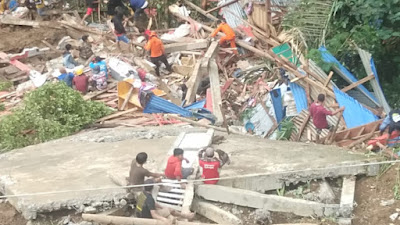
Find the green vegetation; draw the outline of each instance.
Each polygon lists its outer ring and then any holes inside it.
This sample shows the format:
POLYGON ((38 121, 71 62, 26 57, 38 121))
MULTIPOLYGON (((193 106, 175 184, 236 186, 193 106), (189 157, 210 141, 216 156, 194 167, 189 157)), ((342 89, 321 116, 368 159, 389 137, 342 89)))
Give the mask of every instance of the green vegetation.
POLYGON ((370 52, 374 59, 377 69, 382 87, 386 97, 392 107, 400 107, 400 98, 398 98, 398 91, 400 88, 400 0, 337 0, 329 2, 324 0, 320 5, 316 3, 316 0, 302 0, 300 5, 291 12, 285 24, 286 29, 297 26, 304 34, 306 38, 308 46, 310 47, 308 57, 316 61, 325 70, 329 70, 331 65, 324 65, 315 52, 321 43, 325 45, 330 52, 341 62, 356 76, 360 79, 366 76, 365 71, 355 47, 359 47, 370 52), (323 25, 325 21, 327 26, 315 25, 318 20, 323 25), (324 14, 330 10, 330 14, 324 14))
POLYGON ((0 81, 0 91, 5 91, 10 89, 13 85, 14 84, 10 81, 0 81))
POLYGON ((281 127, 278 133, 278 135, 277 139, 280 140, 289 140, 292 133, 292 132, 296 130, 296 128, 291 118, 285 118, 280 124, 281 127))
POLYGON ((0 152, 35 144, 66 136, 78 131, 85 126, 90 124, 102 117, 111 113, 110 109, 102 103, 90 101, 85 101, 80 94, 67 86, 63 82, 55 84, 47 84, 32 92, 26 95, 22 107, 15 110, 13 114, 4 117, 0 122, 0 152))

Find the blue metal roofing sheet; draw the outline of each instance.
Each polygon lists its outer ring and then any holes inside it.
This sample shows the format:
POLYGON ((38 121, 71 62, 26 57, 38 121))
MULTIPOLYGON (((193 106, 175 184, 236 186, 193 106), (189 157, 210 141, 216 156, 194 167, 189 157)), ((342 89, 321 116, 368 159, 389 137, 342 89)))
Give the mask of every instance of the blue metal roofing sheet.
MULTIPOLYGON (((328 63, 333 63, 337 65, 337 66, 343 73, 347 78, 353 82, 357 82, 359 80, 348 70, 323 46, 322 45, 319 49, 320 52, 324 61, 328 63)), ((363 92, 373 99, 376 103, 377 101, 377 100, 373 94, 369 91, 368 91, 362 84, 357 87, 363 92)))
POLYGON ((365 108, 356 100, 348 95, 337 88, 334 87, 334 91, 336 98, 337 101, 340 107, 344 106, 345 108, 343 115, 347 128, 351 128, 364 125, 375 121, 378 120, 377 116, 376 116, 369 110, 365 108))
POLYGON ((281 91, 278 87, 277 89, 273 89, 270 93, 273 106, 275 114, 275 117, 278 123, 279 123, 283 120, 284 116, 282 101, 281 91))
POLYGON ((297 113, 301 113, 302 110, 306 110, 308 108, 307 97, 305 90, 303 87, 295 83, 290 83, 290 88, 294 97, 296 105, 297 113))
POLYGON ((181 115, 185 117, 192 117, 193 113, 188 110, 174 104, 164 99, 154 95, 152 95, 146 106, 143 111, 145 113, 172 113, 181 115))

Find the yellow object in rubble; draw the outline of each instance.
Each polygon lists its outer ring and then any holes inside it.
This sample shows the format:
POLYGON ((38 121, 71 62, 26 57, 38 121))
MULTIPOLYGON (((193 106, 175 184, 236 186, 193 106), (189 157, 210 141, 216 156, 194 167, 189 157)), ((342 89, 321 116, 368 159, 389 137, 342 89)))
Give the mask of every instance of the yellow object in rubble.
POLYGON ((82 75, 83 73, 83 68, 79 68, 75 71, 75 75, 78 76, 82 75))
MULTIPOLYGON (((118 107, 121 111, 122 110, 121 108, 125 99, 129 97, 128 95, 131 88, 135 80, 131 78, 121 81, 119 81, 117 85, 118 97, 118 107)), ((130 109, 135 107, 142 108, 142 107, 139 100, 139 88, 135 88, 132 93, 125 108, 126 109, 130 109)), ((163 91, 158 89, 153 89, 152 91, 156 96, 160 96, 160 97, 165 95, 167 94, 163 91)))
POLYGON ((6 0, 1 0, 0 3, 0 13, 4 13, 4 12, 6 8, 6 0))

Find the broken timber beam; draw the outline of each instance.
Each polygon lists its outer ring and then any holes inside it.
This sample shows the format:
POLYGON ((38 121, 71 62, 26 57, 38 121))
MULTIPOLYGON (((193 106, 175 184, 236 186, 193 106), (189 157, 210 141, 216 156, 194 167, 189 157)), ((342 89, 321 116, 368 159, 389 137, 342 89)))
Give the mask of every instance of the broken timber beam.
POLYGON ((299 141, 301 137, 303 132, 309 121, 311 116, 310 115, 309 113, 306 118, 304 120, 302 124, 296 137, 296 141, 299 141))
POLYGON ((219 79, 218 67, 215 58, 214 58, 210 60, 209 65, 209 73, 210 81, 211 93, 213 113, 216 118, 215 125, 222 125, 224 120, 221 107, 222 103, 221 90, 219 79))
POLYGON ((203 49, 208 47, 208 41, 204 39, 201 39, 195 42, 185 43, 178 43, 168 44, 164 46, 165 50, 165 53, 168 53, 180 51, 188 51, 198 49, 203 49))
POLYGON ((333 71, 330 71, 330 72, 327 79, 326 80, 324 84, 325 87, 327 87, 332 78, 333 74, 334 74, 333 71))
POLYGON ((345 87, 346 88, 341 89, 341 91, 346 92, 370 80, 375 78, 375 77, 372 73, 372 75, 367 76, 356 82, 351 84, 350 85, 345 87))
POLYGON ((228 6, 239 1, 240 0, 232 0, 232 1, 225 3, 212 9, 211 9, 204 12, 207 13, 207 14, 220 9, 224 7, 228 6))
MULTIPOLYGON (((96 222, 104 224, 125 225, 165 225, 164 221, 153 219, 146 219, 130 217, 126 217, 114 216, 95 214, 82 214, 82 216, 83 220, 92 222, 96 222)), ((212 225, 208 223, 200 223, 181 221, 177 221, 176 224, 179 225, 212 225)))
POLYGON ((196 200, 193 204, 193 210, 197 212, 199 214, 217 223, 218 224, 228 224, 237 225, 242 224, 242 221, 237 217, 231 213, 222 209, 219 207, 211 203, 204 201, 200 200, 196 200))
POLYGON ((194 9, 203 15, 210 19, 214 21, 216 21, 219 19, 214 16, 208 13, 193 3, 187 0, 184 0, 184 3, 190 7, 194 9))
POLYGON ((189 79, 187 83, 187 86, 188 90, 185 98, 186 102, 186 104, 190 104, 194 102, 196 98, 196 93, 202 78, 202 72, 201 68, 202 60, 198 60, 195 65, 193 72, 189 79))
POLYGON ((28 20, 26 20, 11 16, 7 15, 0 18, 0 24, 14 25, 27 26, 38 28, 40 26, 40 22, 28 20))

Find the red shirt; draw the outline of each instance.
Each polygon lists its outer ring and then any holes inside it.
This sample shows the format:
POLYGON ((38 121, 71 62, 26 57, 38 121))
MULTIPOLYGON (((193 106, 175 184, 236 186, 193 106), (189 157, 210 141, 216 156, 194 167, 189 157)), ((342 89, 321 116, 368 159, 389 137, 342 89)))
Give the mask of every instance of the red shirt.
POLYGON ((174 156, 170 156, 170 157, 168 160, 167 165, 165 171, 165 176, 170 179, 176 179, 177 175, 178 176, 182 178, 182 174, 181 169, 182 165, 182 161, 178 158, 174 156))
POLYGON ((319 129, 327 129, 328 127, 328 123, 326 117, 328 115, 332 115, 332 112, 328 110, 322 105, 314 103, 312 103, 310 107, 310 114, 313 120, 313 122, 316 128, 319 129))
MULTIPOLYGON (((204 161, 200 159, 199 161, 199 165, 203 168, 203 171, 202 178, 206 179, 219 178, 219 174, 218 170, 220 166, 220 162, 218 161, 213 161, 207 162, 209 161, 204 161)), ((213 180, 209 181, 204 181, 205 184, 214 184, 218 183, 218 180, 213 180)))
POLYGON ((85 94, 87 93, 88 85, 88 77, 85 75, 81 75, 79 76, 75 76, 72 81, 72 83, 75 87, 75 89, 79 91, 83 94, 85 94))

